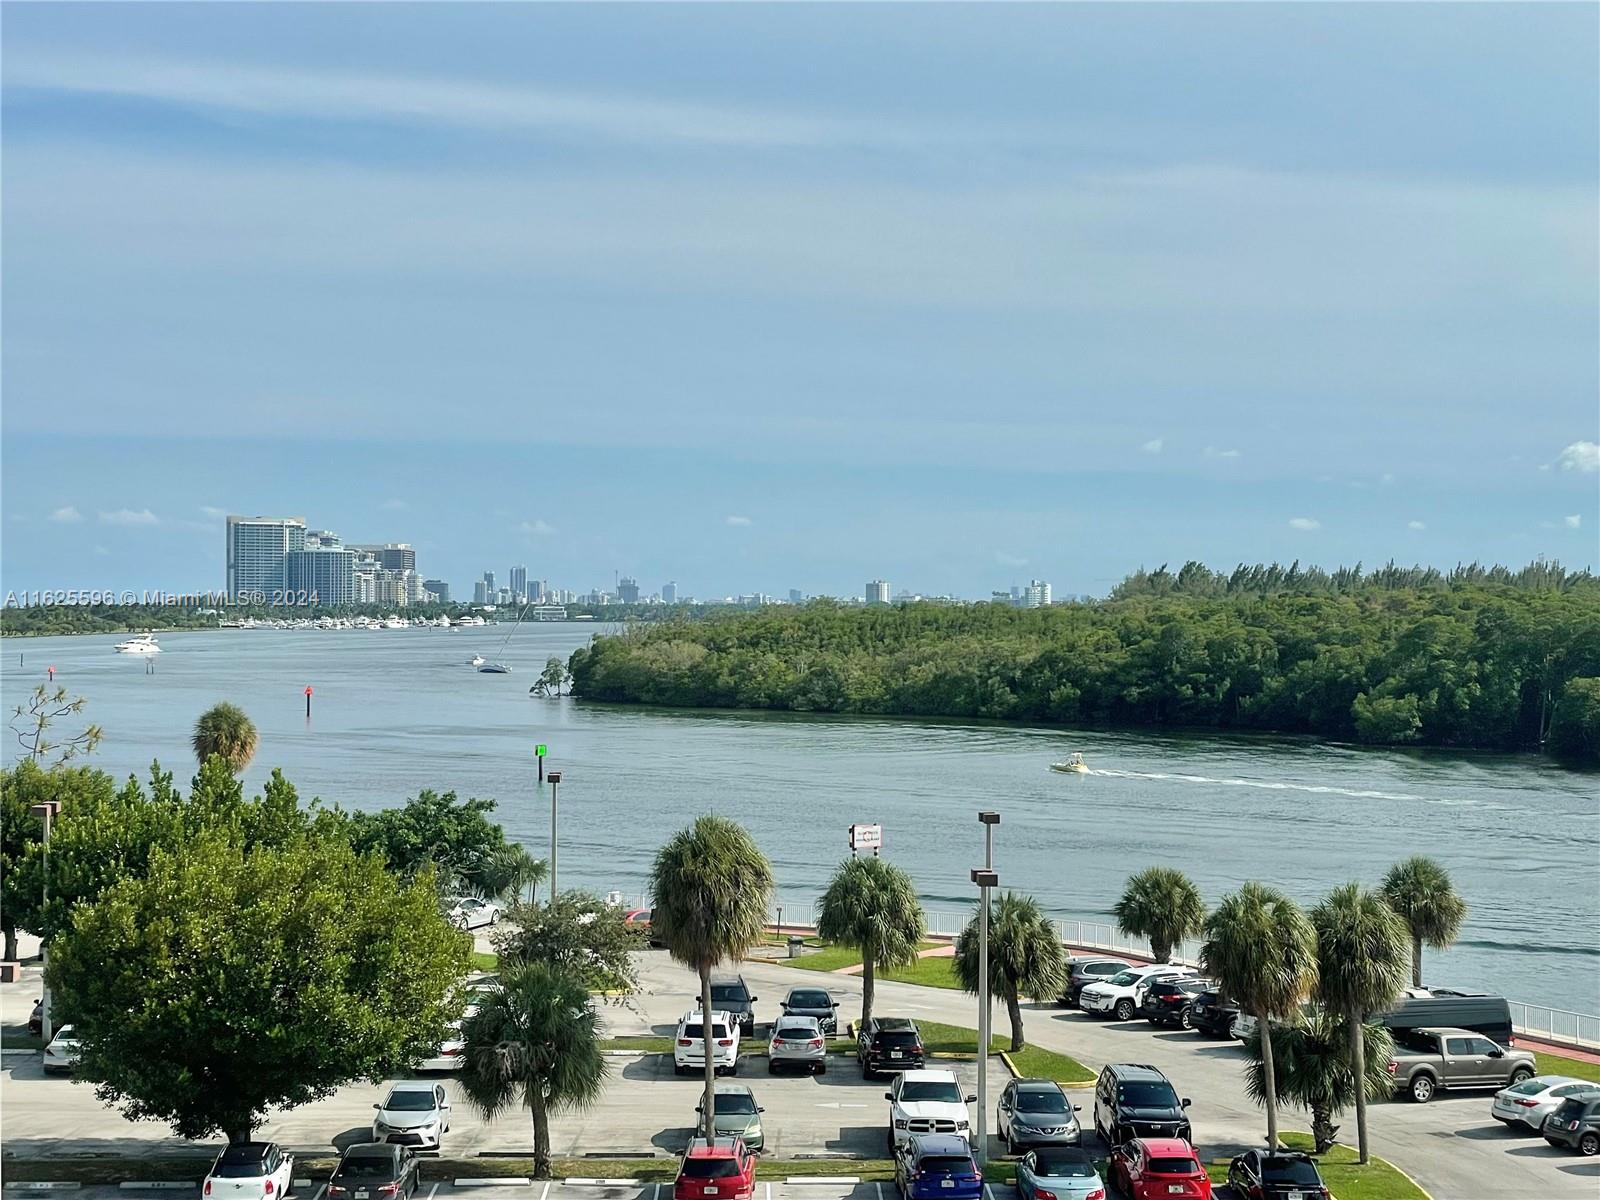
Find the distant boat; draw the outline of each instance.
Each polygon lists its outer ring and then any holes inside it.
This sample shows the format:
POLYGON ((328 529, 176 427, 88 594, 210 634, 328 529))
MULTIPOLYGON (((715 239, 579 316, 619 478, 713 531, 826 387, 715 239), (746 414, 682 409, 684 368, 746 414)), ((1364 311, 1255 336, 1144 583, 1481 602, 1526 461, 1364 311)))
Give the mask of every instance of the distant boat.
POLYGON ((481 667, 487 662, 481 654, 475 654, 468 662, 468 666, 481 667))
MULTIPOLYGON (((507 674, 511 673, 512 668, 502 662, 494 662, 482 663, 481 656, 474 656, 481 664, 477 666, 477 670, 482 673, 492 673, 507 674)), ((511 639, 529 605, 525 603, 519 611, 511 630, 507 634, 498 652, 499 656, 503 657, 511 639)))
POLYGON ((512 673, 511 666, 500 663, 485 663, 477 667, 478 671, 482 673, 512 673))
POLYGON ((161 648, 156 642, 154 632, 146 632, 116 645, 115 652, 139 655, 151 655, 161 653, 161 648))
POLYGON ((1051 764, 1051 769, 1058 772, 1069 773, 1089 773, 1089 769, 1083 758, 1082 754, 1078 752, 1073 752, 1066 761, 1051 764))

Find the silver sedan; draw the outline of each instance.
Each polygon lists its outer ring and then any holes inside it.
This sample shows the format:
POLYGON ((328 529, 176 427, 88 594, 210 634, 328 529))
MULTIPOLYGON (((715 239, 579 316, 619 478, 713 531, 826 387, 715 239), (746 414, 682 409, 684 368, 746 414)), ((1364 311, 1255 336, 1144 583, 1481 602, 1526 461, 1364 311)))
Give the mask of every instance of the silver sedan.
POLYGON ((768 1072, 773 1075, 781 1066, 808 1070, 820 1075, 826 1073, 826 1040, 817 1018, 782 1016, 774 1022, 768 1048, 768 1072))
POLYGON ((1525 1080, 1497 1092, 1492 1100, 1491 1115, 1509 1127, 1524 1126, 1532 1133, 1542 1129, 1546 1117, 1571 1096, 1600 1091, 1600 1084, 1562 1075, 1540 1075, 1525 1080))

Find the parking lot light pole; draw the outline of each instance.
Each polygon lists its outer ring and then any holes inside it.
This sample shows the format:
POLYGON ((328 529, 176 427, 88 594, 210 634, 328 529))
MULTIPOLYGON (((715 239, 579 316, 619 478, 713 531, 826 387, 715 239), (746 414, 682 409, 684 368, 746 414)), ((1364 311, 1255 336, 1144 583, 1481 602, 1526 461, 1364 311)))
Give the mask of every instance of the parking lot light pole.
POLYGON ((558 893, 557 880, 557 820, 558 816, 557 799, 557 786, 563 777, 559 771, 550 771, 545 776, 551 788, 551 833, 550 856, 550 901, 553 907, 558 893))
POLYGON ((988 931, 990 912, 990 890, 998 885, 997 875, 993 868, 993 828, 1000 822, 1000 813, 993 811, 981 811, 978 815, 985 832, 985 867, 971 871, 972 881, 978 886, 980 897, 978 966, 979 974, 979 1005, 977 1114, 974 1128, 978 1165, 983 1166, 987 1160, 987 1075, 991 1033, 991 1010, 989 978, 988 931))
MULTIPOLYGON (((53 820, 60 808, 60 801, 49 801, 29 807, 30 815, 40 820, 43 826, 42 839, 43 878, 42 891, 42 907, 48 908, 50 871, 49 850, 53 820)), ((51 1015, 51 994, 47 982, 41 984, 41 1038, 47 1046, 53 1035, 51 1015)), ((48 942, 40 944, 42 961, 47 973, 48 963, 48 942)))

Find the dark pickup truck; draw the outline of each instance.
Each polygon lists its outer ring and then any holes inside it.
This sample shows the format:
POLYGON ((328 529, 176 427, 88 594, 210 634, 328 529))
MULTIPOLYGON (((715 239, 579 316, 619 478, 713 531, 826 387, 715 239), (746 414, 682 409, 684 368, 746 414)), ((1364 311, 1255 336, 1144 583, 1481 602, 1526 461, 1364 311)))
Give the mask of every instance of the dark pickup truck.
POLYGON ((1504 1048, 1484 1037, 1464 1029, 1406 1029, 1394 1033, 1394 1050, 1387 1066, 1397 1094, 1407 1094, 1418 1103, 1427 1103, 1440 1089, 1502 1088, 1535 1076, 1537 1068, 1534 1055, 1527 1051, 1504 1048))

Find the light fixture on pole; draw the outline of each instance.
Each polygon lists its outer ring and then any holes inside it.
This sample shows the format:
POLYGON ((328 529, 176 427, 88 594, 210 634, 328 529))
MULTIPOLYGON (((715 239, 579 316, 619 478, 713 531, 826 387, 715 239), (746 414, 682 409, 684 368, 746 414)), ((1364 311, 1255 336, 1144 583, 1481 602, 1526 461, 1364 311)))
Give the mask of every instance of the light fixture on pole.
POLYGON ((988 931, 990 912, 989 890, 997 885, 997 876, 993 869, 993 829, 1001 820, 997 811, 980 811, 977 818, 984 827, 985 841, 984 869, 972 873, 973 881, 980 889, 979 960, 979 1002, 978 1107, 975 1128, 979 1165, 987 1161, 987 1070, 992 1028, 989 976, 988 931))
MULTIPOLYGON (((50 869, 49 850, 53 820, 60 810, 60 801, 47 801, 29 808, 30 815, 41 821, 43 826, 42 839, 43 873, 42 896, 42 907, 48 909, 50 869)), ((53 1035, 51 1016, 51 994, 47 983, 41 984, 41 1037, 45 1044, 49 1043, 53 1035)), ((48 966, 48 942, 41 945, 42 960, 47 972, 48 966)))
POLYGON ((553 906, 558 893, 557 882, 557 786, 563 777, 559 771, 551 771, 544 775, 551 787, 551 835, 550 858, 550 901, 553 906))

